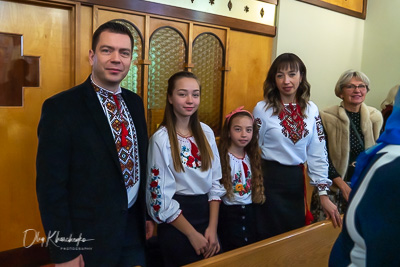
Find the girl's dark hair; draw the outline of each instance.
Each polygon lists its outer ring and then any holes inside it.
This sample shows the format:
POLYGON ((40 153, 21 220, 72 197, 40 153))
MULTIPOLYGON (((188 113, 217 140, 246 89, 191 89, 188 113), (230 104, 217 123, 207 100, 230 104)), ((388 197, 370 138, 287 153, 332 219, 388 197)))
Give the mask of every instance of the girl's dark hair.
POLYGON ((264 98, 266 102, 266 109, 273 107, 273 114, 278 115, 282 109, 280 93, 277 87, 276 82, 276 76, 277 72, 283 70, 288 69, 300 72, 301 81, 297 90, 296 95, 296 101, 300 106, 302 114, 305 114, 305 110, 309 100, 310 96, 310 85, 307 80, 306 76, 307 72, 305 65, 300 58, 296 55, 292 53, 284 53, 277 57, 272 64, 268 72, 266 79, 264 83, 264 98))
MULTIPOLYGON (((168 101, 168 96, 172 96, 174 91, 176 82, 182 78, 191 78, 196 80, 199 85, 200 93, 201 89, 200 83, 198 79, 193 73, 185 71, 181 71, 174 74, 169 78, 168 83, 166 103, 163 120, 159 126, 165 126, 167 130, 171 147, 171 153, 175 170, 178 172, 185 172, 181 161, 179 147, 179 143, 177 137, 177 133, 175 128, 176 120, 176 116, 174 112, 172 104, 168 101)), ((190 116, 189 127, 190 128, 199 150, 201 157, 201 170, 203 171, 207 170, 211 167, 214 156, 208 141, 201 127, 200 122, 198 118, 198 110, 190 116)))
MULTIPOLYGON (((258 142, 258 127, 256 122, 254 119, 253 124, 253 133, 251 141, 247 145, 244 149, 250 160, 251 169, 252 175, 251 183, 252 193, 252 202, 261 204, 265 202, 264 188, 263 183, 263 179, 261 167, 261 153, 260 148, 258 142)), ((252 118, 250 114, 246 112, 238 112, 230 117, 229 122, 227 118, 222 129, 221 136, 219 144, 219 150, 221 162, 222 173, 222 177, 221 182, 224 186, 227 192, 226 195, 229 199, 233 199, 233 190, 231 174, 231 169, 228 151, 231 145, 230 132, 231 124, 234 119, 239 116, 247 116, 250 118, 252 118)))

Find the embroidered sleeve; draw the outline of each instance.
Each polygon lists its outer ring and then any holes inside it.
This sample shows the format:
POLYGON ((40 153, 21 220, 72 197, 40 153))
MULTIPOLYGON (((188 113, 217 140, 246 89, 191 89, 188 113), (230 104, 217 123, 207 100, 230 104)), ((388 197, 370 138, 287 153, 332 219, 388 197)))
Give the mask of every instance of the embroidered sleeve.
POLYGON ((312 111, 308 115, 310 119, 313 123, 312 130, 312 135, 309 143, 307 149, 307 155, 308 173, 310 177, 312 185, 317 186, 318 191, 326 191, 331 186, 332 182, 328 177, 328 159, 326 147, 325 137, 322 122, 317 108, 314 103, 313 106, 309 107, 312 111))
POLYGON ((222 184, 221 186, 220 180, 222 177, 222 173, 221 169, 220 158, 214 136, 212 136, 213 140, 210 143, 210 144, 214 157, 212 164, 212 186, 208 196, 209 201, 214 201, 212 200, 220 201, 222 196, 225 195, 226 191, 222 184))
POLYGON ((266 125, 263 121, 263 119, 266 115, 263 109, 260 104, 257 104, 253 111, 253 115, 256 121, 259 128, 259 145, 262 146, 264 142, 264 137, 266 130, 266 125))
POLYGON ((146 195, 148 212, 154 221, 158 223, 170 222, 176 219, 179 215, 181 211, 179 208, 179 203, 172 198, 175 193, 175 180, 173 175, 168 166, 168 162, 170 158, 168 150, 165 144, 159 143, 157 141, 158 135, 154 135, 150 140, 148 154, 147 186, 146 195))

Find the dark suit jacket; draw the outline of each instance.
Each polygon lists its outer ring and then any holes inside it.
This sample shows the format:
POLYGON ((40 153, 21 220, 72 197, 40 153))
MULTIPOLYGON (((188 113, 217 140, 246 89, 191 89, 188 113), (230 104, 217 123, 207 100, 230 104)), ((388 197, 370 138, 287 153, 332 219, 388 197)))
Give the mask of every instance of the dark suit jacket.
POLYGON ((112 133, 106 117, 89 78, 84 83, 47 99, 43 104, 42 113, 38 128, 39 143, 37 157, 37 194, 43 226, 48 236, 50 253, 54 263, 67 262, 82 253, 87 266, 114 266, 120 255, 126 231, 134 227, 138 227, 136 238, 132 243, 144 245, 145 241, 145 185, 146 161, 148 138, 143 103, 139 96, 122 88, 122 96, 127 105, 136 128, 138 141, 140 164, 140 184, 139 195, 135 205, 135 215, 140 217, 136 226, 127 225, 128 204, 126 190, 112 133), (95 240, 78 243, 56 242, 57 232, 59 237, 71 237, 78 238, 80 234, 82 238, 95 240), (78 247, 86 250, 63 250, 67 247, 78 247))

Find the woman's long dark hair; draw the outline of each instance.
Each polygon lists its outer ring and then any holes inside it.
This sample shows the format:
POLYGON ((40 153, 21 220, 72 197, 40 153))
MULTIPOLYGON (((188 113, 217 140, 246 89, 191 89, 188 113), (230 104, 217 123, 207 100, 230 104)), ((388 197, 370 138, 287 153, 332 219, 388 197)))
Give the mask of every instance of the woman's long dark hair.
MULTIPOLYGON (((253 124, 253 133, 251 141, 247 145, 244 149, 250 160, 250 166, 252 174, 251 184, 252 192, 252 202, 261 204, 265 202, 264 188, 263 183, 263 179, 261 167, 261 153, 260 148, 258 142, 258 127, 256 122, 254 119, 253 124)), ((221 136, 219 144, 219 150, 221 162, 222 174, 221 184, 223 184, 227 192, 226 195, 229 199, 233 199, 233 190, 231 174, 231 169, 228 151, 231 145, 230 132, 231 123, 235 117, 242 116, 247 116, 253 119, 249 113, 245 112, 238 112, 230 117, 229 122, 227 118, 222 129, 221 136)))
POLYGON ((277 72, 283 70, 287 69, 296 71, 300 71, 301 81, 297 90, 296 95, 296 102, 300 107, 302 114, 305 114, 305 110, 309 100, 310 96, 310 85, 307 80, 306 76, 307 72, 305 65, 300 58, 296 55, 292 53, 284 53, 277 57, 272 64, 268 72, 266 79, 264 83, 264 98, 266 102, 266 109, 273 107, 273 114, 278 115, 281 111, 283 107, 281 101, 280 93, 277 87, 276 82, 276 76, 277 72))
MULTIPOLYGON (((165 126, 167 130, 171 147, 171 153, 175 170, 178 172, 185 172, 181 161, 179 148, 179 143, 177 137, 177 133, 175 128, 176 122, 176 116, 174 112, 172 104, 169 103, 168 96, 172 96, 177 81, 182 78, 191 78, 196 80, 199 85, 201 91, 200 83, 197 77, 193 73, 184 71, 173 74, 169 79, 168 83, 166 103, 163 120, 159 126, 165 126)), ((189 128, 190 128, 199 150, 201 157, 201 170, 203 171, 207 170, 211 167, 214 156, 208 141, 201 127, 200 122, 198 118, 198 110, 191 115, 189 122, 189 128)))

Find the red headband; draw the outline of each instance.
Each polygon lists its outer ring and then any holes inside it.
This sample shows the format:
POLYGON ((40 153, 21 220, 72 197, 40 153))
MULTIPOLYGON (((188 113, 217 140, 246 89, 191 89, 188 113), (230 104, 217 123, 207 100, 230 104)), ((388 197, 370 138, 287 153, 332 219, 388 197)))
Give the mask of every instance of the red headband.
POLYGON ((254 122, 254 118, 251 112, 247 111, 249 110, 243 110, 244 106, 241 106, 237 108, 231 112, 225 117, 227 121, 228 124, 230 119, 234 114, 242 112, 244 113, 248 113, 250 116, 253 122, 254 122))

